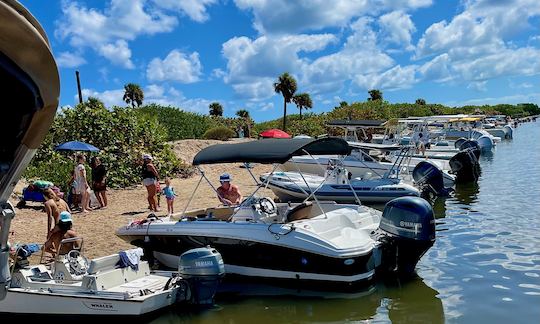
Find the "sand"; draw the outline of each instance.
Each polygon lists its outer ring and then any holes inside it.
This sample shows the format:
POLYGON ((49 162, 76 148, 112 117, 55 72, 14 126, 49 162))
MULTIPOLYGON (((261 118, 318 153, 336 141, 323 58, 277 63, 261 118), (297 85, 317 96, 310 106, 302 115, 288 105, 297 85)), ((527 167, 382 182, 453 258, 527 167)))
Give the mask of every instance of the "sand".
MULTIPOLYGON (((108 208, 94 210, 89 213, 74 212, 72 215, 75 229, 84 240, 83 246, 85 255, 91 258, 107 255, 134 247, 115 236, 115 232, 120 226, 127 225, 131 220, 145 218, 149 213, 146 197, 146 190, 141 184, 134 188, 114 190, 109 189, 107 193, 109 202, 108 208)), ((15 243, 44 243, 46 238, 47 220, 42 203, 28 202, 26 207, 15 209, 16 216, 12 223, 11 229, 10 242, 15 243)), ((224 172, 229 172, 233 179, 233 183, 239 186, 241 191, 244 196, 252 193, 256 188, 254 180, 245 168, 241 168, 239 164, 220 164, 203 166, 206 175, 212 182, 213 186, 219 186, 219 175, 224 172)), ((189 179, 172 179, 172 184, 179 196, 175 201, 175 213, 180 212, 184 209, 200 178, 200 174, 198 173, 189 179)), ((172 143, 175 152, 183 161, 191 161, 196 153, 206 146, 224 142, 205 140, 183 140, 172 143)), ((189 209, 217 206, 219 202, 214 192, 204 179, 200 185, 191 204, 189 209)), ((256 177, 263 173, 271 171, 271 165, 256 164, 252 170, 256 177)), ((26 183, 22 179, 17 186, 12 197, 11 202, 15 205, 26 183)), ((166 202, 163 196, 161 200, 161 211, 156 215, 167 215, 167 209, 166 202)), ((261 195, 273 197, 272 191, 266 191, 261 195)))

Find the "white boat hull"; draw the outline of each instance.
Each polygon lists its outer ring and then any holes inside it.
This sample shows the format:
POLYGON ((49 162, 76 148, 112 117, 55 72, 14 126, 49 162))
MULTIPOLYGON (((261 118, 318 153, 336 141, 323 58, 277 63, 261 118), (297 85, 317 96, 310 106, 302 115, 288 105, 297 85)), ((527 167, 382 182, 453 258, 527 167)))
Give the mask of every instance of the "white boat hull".
POLYGON ((145 298, 133 298, 128 300, 107 298, 96 296, 85 296, 81 294, 65 293, 51 293, 47 291, 33 291, 22 288, 10 288, 4 300, 0 301, 0 313, 19 314, 68 315, 89 315, 112 316, 135 316, 150 313, 174 304, 176 300, 177 289, 154 294, 153 296, 145 298))

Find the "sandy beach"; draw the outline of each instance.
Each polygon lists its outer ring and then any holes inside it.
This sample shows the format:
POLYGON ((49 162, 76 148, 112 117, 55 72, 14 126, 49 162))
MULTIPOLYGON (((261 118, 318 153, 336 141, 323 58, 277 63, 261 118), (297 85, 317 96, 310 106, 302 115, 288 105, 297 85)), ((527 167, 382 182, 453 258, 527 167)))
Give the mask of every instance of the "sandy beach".
MULTIPOLYGON (((117 229, 132 220, 146 218, 149 213, 146 197, 146 190, 141 184, 129 189, 108 189, 109 205, 107 209, 98 209, 88 213, 73 212, 74 229, 84 238, 84 250, 87 257, 93 258, 119 252, 133 247, 129 244, 123 241, 114 234, 117 229)), ((11 229, 10 242, 15 243, 44 243, 46 236, 47 219, 42 203, 28 202, 26 207, 16 209, 16 216, 12 223, 11 229)), ((219 175, 224 172, 230 173, 233 178, 233 183, 239 186, 241 192, 245 196, 253 192, 256 188, 254 180, 246 169, 237 164, 202 165, 203 170, 214 186, 219 186, 219 175)), ((188 179, 172 178, 172 184, 179 196, 175 201, 175 213, 179 213, 184 209, 200 178, 199 173, 188 179)), ((212 140, 183 140, 172 143, 175 153, 184 161, 192 161, 194 155, 206 146, 218 143, 230 143, 212 140)), ((191 204, 189 209, 217 206, 219 202, 214 192, 204 179, 200 185, 191 204)), ((12 204, 16 205, 26 182, 22 179, 15 189, 11 199, 12 204)), ((271 165, 262 165, 258 164, 253 167, 252 171, 256 177, 265 172, 271 171, 271 165)), ((161 201, 161 211, 156 215, 166 215, 168 211, 164 197, 161 201)), ((272 191, 268 191, 263 195, 273 197, 272 191)))

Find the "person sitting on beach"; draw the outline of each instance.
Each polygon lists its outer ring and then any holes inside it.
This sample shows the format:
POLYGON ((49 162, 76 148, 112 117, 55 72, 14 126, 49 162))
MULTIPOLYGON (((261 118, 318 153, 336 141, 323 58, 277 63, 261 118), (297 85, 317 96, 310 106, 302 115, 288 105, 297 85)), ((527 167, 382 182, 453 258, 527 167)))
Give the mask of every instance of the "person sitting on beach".
POLYGON ((43 194, 46 200, 44 203, 44 208, 47 215, 47 237, 48 239, 57 225, 60 219, 60 214, 63 212, 70 212, 68 204, 62 199, 57 196, 53 189, 48 188, 43 191, 43 194))
POLYGON ((242 200, 242 196, 237 186, 230 183, 232 179, 228 173, 225 173, 220 176, 220 180, 221 186, 217 188, 218 199, 226 206, 231 206, 238 205, 242 200))
POLYGON ((62 240, 77 237, 77 233, 72 229, 72 220, 71 215, 68 211, 64 211, 60 213, 60 217, 57 230, 55 229, 44 245, 44 252, 51 253, 53 257, 58 254, 63 255, 74 249, 80 248, 80 242, 76 241, 63 244, 61 244, 62 240))

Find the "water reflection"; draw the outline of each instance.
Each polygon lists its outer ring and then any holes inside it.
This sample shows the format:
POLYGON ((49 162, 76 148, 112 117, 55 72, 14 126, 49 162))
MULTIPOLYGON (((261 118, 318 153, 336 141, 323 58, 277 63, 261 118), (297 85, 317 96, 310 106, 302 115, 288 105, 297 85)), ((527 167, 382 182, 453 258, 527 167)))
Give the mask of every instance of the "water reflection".
POLYGON ((362 321, 369 320, 398 323, 444 323, 444 313, 441 301, 437 296, 438 292, 425 284, 422 279, 417 277, 403 282, 380 282, 360 293, 350 294, 324 293, 312 291, 299 291, 260 285, 251 285, 238 289, 237 285, 234 293, 220 293, 217 301, 218 305, 212 309, 198 313, 191 313, 183 312, 179 309, 163 315, 151 323, 254 323, 278 323, 285 322, 302 323, 306 322, 335 323, 350 321, 362 321))
POLYGON ((466 205, 470 205, 477 201, 478 197, 479 189, 480 188, 478 182, 467 182, 465 183, 456 183, 455 187, 455 191, 453 197, 460 203, 466 205))

